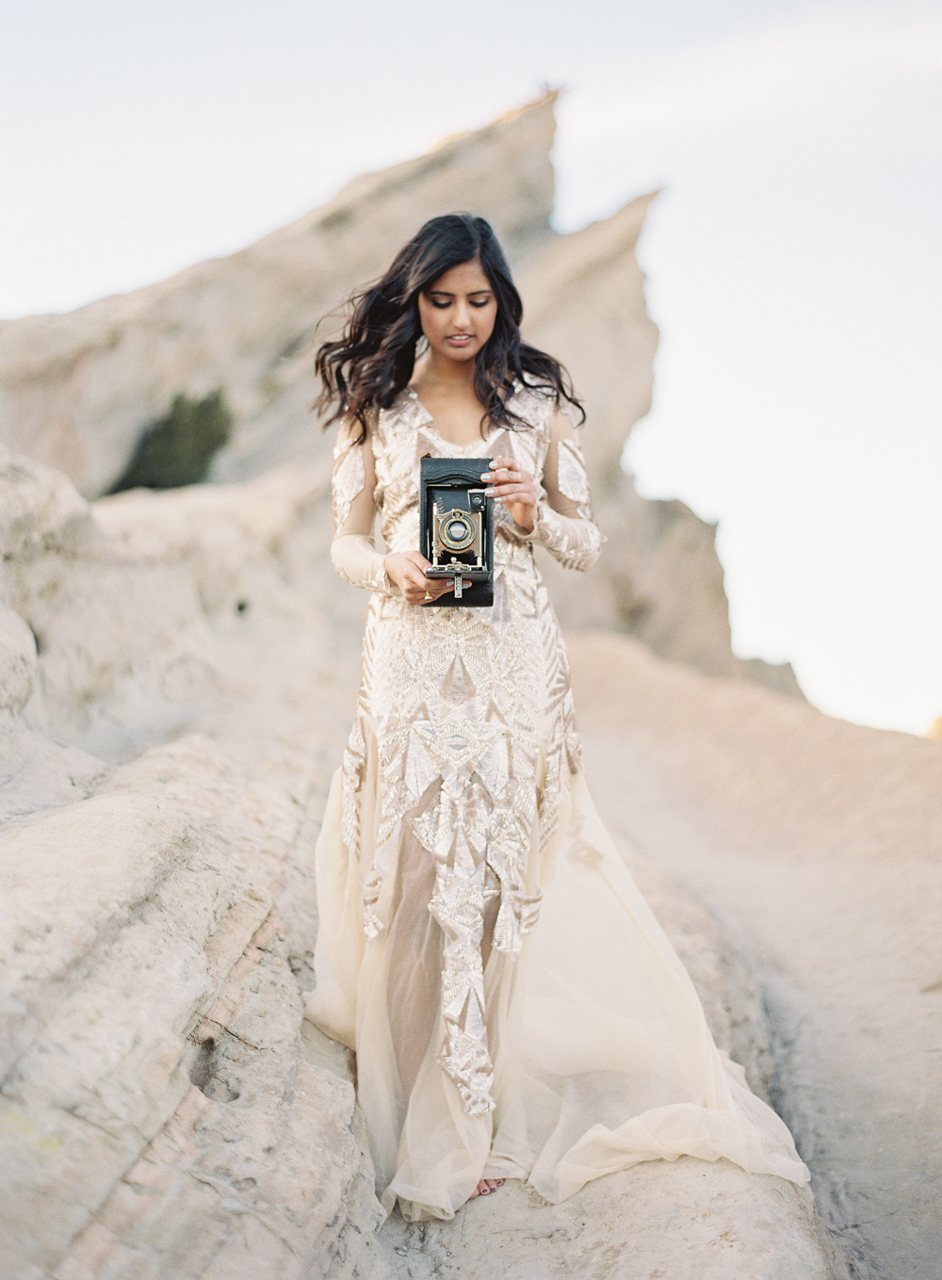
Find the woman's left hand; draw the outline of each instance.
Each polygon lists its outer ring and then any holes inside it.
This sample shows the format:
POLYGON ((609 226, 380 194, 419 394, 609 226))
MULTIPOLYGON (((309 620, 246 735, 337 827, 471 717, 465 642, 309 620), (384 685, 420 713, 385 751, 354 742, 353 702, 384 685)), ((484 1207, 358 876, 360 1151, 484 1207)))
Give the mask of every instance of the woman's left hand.
POLYGON ((501 457, 493 460, 490 471, 483 473, 482 480, 488 483, 487 494, 500 500, 507 509, 517 525, 527 530, 533 529, 538 498, 537 486, 533 476, 521 469, 512 457, 501 457))

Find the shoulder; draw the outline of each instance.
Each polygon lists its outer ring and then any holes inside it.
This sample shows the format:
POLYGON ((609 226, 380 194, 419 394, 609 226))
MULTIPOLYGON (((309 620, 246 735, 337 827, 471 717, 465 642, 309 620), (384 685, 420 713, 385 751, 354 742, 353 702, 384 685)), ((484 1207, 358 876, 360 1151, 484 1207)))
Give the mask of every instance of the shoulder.
POLYGON ((356 417, 349 415, 341 420, 336 433, 333 452, 334 460, 338 461, 348 454, 353 452, 362 453, 362 447, 371 441, 370 424, 364 427, 356 417))
POLYGON ((550 437, 551 423, 558 411, 555 395, 544 387, 532 385, 526 381, 517 380, 507 406, 540 436, 548 441, 550 437))
POLYGON ((357 446, 363 446, 374 452, 388 439, 400 432, 411 428, 420 408, 414 396, 407 389, 397 395, 389 408, 369 407, 365 413, 366 422, 362 423, 352 415, 346 417, 340 422, 333 454, 337 457, 357 446))
POLYGON ((377 408, 373 415, 372 430, 374 435, 382 439, 402 433, 413 431, 427 416, 417 396, 411 387, 407 386, 398 393, 387 408, 377 408))

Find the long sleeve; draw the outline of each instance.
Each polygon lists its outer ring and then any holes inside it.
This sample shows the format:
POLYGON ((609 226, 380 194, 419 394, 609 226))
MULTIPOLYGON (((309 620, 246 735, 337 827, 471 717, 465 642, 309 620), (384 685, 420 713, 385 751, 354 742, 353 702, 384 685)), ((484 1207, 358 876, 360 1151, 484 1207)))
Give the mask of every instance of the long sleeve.
POLYGON ((375 463, 370 435, 361 443, 356 443, 359 425, 347 423, 341 428, 335 448, 332 478, 332 501, 334 534, 331 546, 331 558, 338 576, 355 586, 389 595, 398 594, 385 572, 383 555, 375 548, 373 533, 376 512, 374 499, 375 481, 375 463))
POLYGON ((595 522, 591 505, 588 479, 576 426, 565 412, 557 411, 550 420, 550 441, 542 478, 542 485, 545 496, 537 505, 533 531, 518 530, 532 543, 543 546, 566 568, 585 571, 597 560, 605 539, 595 522))

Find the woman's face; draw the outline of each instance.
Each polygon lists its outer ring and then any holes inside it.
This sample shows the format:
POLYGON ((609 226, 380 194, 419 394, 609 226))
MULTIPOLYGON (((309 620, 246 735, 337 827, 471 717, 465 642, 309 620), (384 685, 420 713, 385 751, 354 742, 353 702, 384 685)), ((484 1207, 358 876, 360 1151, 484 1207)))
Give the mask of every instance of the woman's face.
POLYGON ((450 268, 417 297, 422 330, 432 352, 438 357, 460 362, 473 360, 492 335, 497 315, 496 297, 477 259, 450 268))

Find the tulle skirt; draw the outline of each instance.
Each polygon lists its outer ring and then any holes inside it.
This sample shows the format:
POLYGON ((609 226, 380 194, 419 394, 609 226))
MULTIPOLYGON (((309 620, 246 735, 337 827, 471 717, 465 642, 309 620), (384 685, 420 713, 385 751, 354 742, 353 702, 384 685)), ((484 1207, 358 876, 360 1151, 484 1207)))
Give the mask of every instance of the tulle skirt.
MULTIPOLYGON (((341 773, 332 786, 315 858, 320 924, 315 956, 317 987, 308 999, 307 1014, 323 1031, 357 1051, 357 1097, 366 1119, 379 1199, 388 1212, 397 1202, 405 1219, 451 1218, 483 1177, 521 1178, 550 1202, 561 1202, 594 1178, 649 1160, 693 1156, 710 1162, 724 1157, 750 1172, 771 1173, 801 1184, 809 1177, 783 1121, 748 1089, 741 1069, 715 1047, 692 983, 606 832, 578 772, 566 780, 555 837, 538 857, 543 900, 538 921, 516 956, 491 948, 484 970, 487 1041, 493 1068, 492 1111, 469 1115, 454 1082, 439 1063, 444 1037, 441 930, 428 909, 434 878, 428 855, 417 842, 402 838, 388 923, 376 937, 366 938, 362 890, 368 869, 347 851, 342 834, 341 773)), ((365 846, 376 827, 375 742, 369 742, 359 822, 365 846)))

